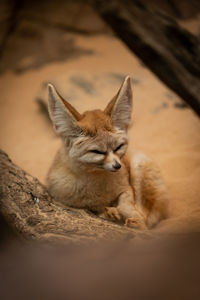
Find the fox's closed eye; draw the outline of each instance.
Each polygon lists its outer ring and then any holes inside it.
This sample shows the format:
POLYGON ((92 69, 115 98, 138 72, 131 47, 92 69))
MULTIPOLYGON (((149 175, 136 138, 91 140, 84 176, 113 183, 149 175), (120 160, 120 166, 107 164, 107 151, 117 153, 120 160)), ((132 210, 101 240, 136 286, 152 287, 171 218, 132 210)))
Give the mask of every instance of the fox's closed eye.
POLYGON ((95 150, 90 150, 90 152, 98 154, 105 155, 107 153, 102 151, 101 151, 94 149, 95 150))
POLYGON ((114 151, 115 152, 117 152, 124 144, 123 143, 119 145, 114 151))

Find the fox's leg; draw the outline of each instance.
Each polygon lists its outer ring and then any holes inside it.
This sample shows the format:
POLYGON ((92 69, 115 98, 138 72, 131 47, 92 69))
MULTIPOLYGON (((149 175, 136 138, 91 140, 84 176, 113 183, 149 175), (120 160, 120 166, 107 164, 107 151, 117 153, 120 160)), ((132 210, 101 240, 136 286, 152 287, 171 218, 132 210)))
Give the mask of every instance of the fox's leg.
POLYGON ((135 202, 138 209, 144 213, 146 219, 146 223, 149 228, 154 226, 161 220, 167 217, 168 200, 167 195, 166 187, 163 180, 159 169, 152 160, 148 157, 141 153, 138 153, 133 156, 130 166, 131 183, 134 189, 135 193, 135 202))
POLYGON ((136 207, 134 203, 134 197, 132 189, 130 188, 129 190, 123 193, 119 196, 117 208, 118 211, 125 221, 125 224, 130 227, 137 229, 146 229, 146 226, 144 217, 136 207))
POLYGON ((121 224, 122 218, 122 217, 119 212, 117 208, 115 207, 105 207, 104 211, 103 213, 99 213, 98 216, 104 219, 105 219, 117 222, 119 223, 120 222, 121 224))
POLYGON ((124 192, 120 195, 118 199, 118 203, 116 207, 106 207, 104 213, 99 215, 100 217, 114 221, 124 221, 127 226, 137 229, 145 229, 147 228, 145 224, 144 216, 138 211, 134 204, 134 197, 133 192, 131 187, 128 191, 124 192))
POLYGON ((104 212, 104 216, 105 218, 110 219, 114 221, 121 221, 121 219, 122 219, 120 214, 117 208, 115 207, 106 207, 104 212))

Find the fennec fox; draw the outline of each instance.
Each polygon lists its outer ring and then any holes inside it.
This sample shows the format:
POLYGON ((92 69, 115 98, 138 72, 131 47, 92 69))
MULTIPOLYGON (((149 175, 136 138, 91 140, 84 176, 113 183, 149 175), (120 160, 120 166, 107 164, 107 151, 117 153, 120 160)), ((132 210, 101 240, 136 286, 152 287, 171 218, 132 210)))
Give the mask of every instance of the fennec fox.
POLYGON ((50 194, 58 201, 70 206, 78 208, 86 208, 106 218, 116 221, 124 222, 128 226, 140 229, 150 228, 156 225, 159 221, 167 216, 167 200, 165 186, 160 175, 159 171, 151 159, 140 153, 134 155, 130 159, 126 154, 128 143, 127 130, 131 120, 132 102, 132 95, 130 77, 126 77, 116 96, 110 101, 104 111, 99 110, 87 111, 81 114, 69 103, 60 96, 53 85, 49 84, 49 106, 48 106, 50 117, 57 132, 61 136, 62 142, 62 147, 58 152, 47 176, 47 184, 50 194))

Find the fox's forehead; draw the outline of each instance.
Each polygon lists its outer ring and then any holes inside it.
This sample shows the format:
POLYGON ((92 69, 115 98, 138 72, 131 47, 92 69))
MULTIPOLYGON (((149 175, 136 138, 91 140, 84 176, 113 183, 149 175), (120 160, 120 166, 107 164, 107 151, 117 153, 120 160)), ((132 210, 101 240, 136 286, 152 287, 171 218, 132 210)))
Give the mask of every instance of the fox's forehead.
POLYGON ((119 144, 124 143, 125 143, 128 141, 127 138, 126 134, 125 134, 121 132, 114 132, 116 133, 108 132, 103 132, 99 134, 94 138, 93 137, 91 143, 93 143, 97 145, 101 148, 105 150, 110 149, 116 148, 119 144))
POLYGON ((83 114, 81 119, 78 123, 78 124, 86 135, 92 136, 97 136, 102 133, 105 132, 115 132, 115 130, 112 125, 111 122, 110 117, 100 110, 94 110, 92 111, 87 111, 83 114))
POLYGON ((126 133, 119 130, 117 130, 114 132, 104 130, 101 131, 97 131, 97 135, 92 136, 88 134, 82 135, 76 138, 75 142, 74 140, 74 145, 79 148, 84 149, 96 149, 96 147, 102 150, 102 151, 106 151, 110 149, 116 148, 119 144, 128 142, 128 139, 126 133))

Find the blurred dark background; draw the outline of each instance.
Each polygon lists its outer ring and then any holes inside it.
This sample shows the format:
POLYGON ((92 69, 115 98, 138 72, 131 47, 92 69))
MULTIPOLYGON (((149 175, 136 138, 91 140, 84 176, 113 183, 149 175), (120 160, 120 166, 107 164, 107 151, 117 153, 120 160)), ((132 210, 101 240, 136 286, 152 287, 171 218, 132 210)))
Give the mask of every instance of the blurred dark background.
POLYGON ((159 163, 168 184, 171 201, 172 219, 167 220, 165 235, 162 231, 151 239, 141 234, 131 244, 127 241, 110 245, 106 245, 101 242, 95 246, 72 245, 58 246, 43 245, 22 239, 19 232, 16 233, 4 217, 0 216, 0 297, 5 300, 14 299, 182 299, 199 299, 200 294, 199 277, 200 250, 199 225, 200 220, 199 205, 199 187, 200 169, 199 165, 200 125, 197 116, 200 112, 200 1, 196 0, 96 0, 67 0, 19 1, 0 0, 0 55, 1 115, 0 119, 1 133, 1 146, 13 158, 15 162, 43 181, 51 160, 58 147, 58 142, 45 118, 40 106, 45 104, 46 83, 51 77, 80 109, 87 109, 103 102, 102 98, 110 97, 128 72, 131 74, 135 95, 135 123, 134 144, 154 157, 159 163), (150 70, 157 76, 158 80, 151 74, 150 70), (187 229, 182 233, 183 226, 187 229))
POLYGON ((0 7, 0 21, 1 25, 0 46, 0 53, 1 57, 0 72, 11 69, 19 72, 32 67, 37 67, 54 60, 58 61, 80 53, 82 49, 75 49, 73 39, 63 42, 63 38, 58 36, 63 31, 86 35, 108 33, 110 29, 94 14, 94 10, 127 45, 155 74, 177 93, 199 114, 200 109, 199 88, 200 65, 199 56, 200 21, 199 17, 200 5, 198 0, 187 1, 169 0, 113 0, 109 1, 99 0, 74 1, 66 0, 25 1, 21 0, 11 1, 1 0, 0 7), (35 60, 25 59, 22 64, 18 64, 23 57, 35 55, 35 60))

